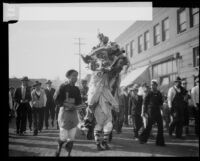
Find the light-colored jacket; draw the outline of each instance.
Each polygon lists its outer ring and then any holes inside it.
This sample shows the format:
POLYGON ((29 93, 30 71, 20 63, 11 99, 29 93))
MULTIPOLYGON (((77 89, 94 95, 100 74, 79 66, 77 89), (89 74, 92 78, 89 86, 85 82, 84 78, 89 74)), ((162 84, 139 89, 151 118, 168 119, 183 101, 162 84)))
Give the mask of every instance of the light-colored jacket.
POLYGON ((40 91, 40 95, 39 100, 36 95, 36 90, 33 90, 31 93, 31 99, 32 97, 31 104, 30 103, 31 107, 42 108, 40 107, 45 107, 46 106, 46 102, 47 100, 46 95, 44 91, 44 90, 41 89, 40 91))
POLYGON ((181 90, 177 88, 175 87, 177 86, 173 86, 169 89, 168 94, 168 107, 171 108, 172 106, 172 102, 176 94, 176 92, 174 88, 176 88, 176 89, 179 93, 180 91, 181 90))
POLYGON ((199 103, 199 86, 194 86, 196 87, 193 87, 191 91, 191 95, 192 101, 194 106, 196 106, 197 103, 199 103))

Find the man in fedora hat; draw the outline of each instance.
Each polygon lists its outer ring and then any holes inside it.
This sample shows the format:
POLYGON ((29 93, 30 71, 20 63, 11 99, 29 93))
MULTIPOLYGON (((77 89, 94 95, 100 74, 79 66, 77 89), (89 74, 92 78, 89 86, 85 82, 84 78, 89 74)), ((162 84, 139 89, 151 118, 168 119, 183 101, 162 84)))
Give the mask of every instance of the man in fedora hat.
POLYGON ((55 110, 55 103, 53 98, 55 91, 55 90, 56 89, 52 88, 52 84, 51 80, 49 80, 46 82, 47 86, 45 90, 45 92, 47 99, 45 110, 45 126, 47 130, 49 126, 49 114, 51 117, 51 124, 53 128, 54 126, 55 110))
POLYGON ((32 86, 35 88, 31 93, 31 99, 32 97, 31 103, 33 115, 33 118, 34 128, 33 134, 35 137, 38 133, 38 129, 40 131, 42 130, 43 122, 43 108, 45 107, 46 103, 46 97, 45 93, 41 88, 41 83, 37 81, 36 81, 34 85, 32 86))
POLYGON ((27 109, 31 107, 28 106, 30 106, 29 102, 31 101, 31 91, 29 86, 28 88, 28 84, 29 80, 27 76, 21 79, 22 84, 21 87, 17 88, 14 95, 14 99, 17 105, 16 108, 17 115, 16 120, 16 129, 17 127, 16 133, 20 135, 24 135, 24 133, 26 129, 27 112, 27 109))
POLYGON ((195 82, 196 85, 192 88, 191 93, 192 100, 193 104, 194 108, 193 106, 193 110, 195 121, 195 133, 198 137, 199 135, 199 74, 197 77, 196 75, 195 82))
POLYGON ((129 101, 129 117, 132 118, 133 127, 134 137, 136 139, 138 139, 138 132, 143 125, 141 114, 141 113, 143 98, 140 94, 139 96, 138 93, 139 85, 138 84, 134 84, 132 88, 131 87, 132 94, 129 101))
POLYGON ((169 128, 169 135, 172 136, 174 130, 176 127, 176 138, 182 138, 183 125, 184 121, 184 110, 183 105, 184 107, 183 101, 184 103, 184 97, 183 88, 181 86, 181 81, 182 81, 180 77, 177 77, 175 81, 174 80, 174 85, 169 89, 168 94, 168 105, 170 110, 171 120, 169 128))

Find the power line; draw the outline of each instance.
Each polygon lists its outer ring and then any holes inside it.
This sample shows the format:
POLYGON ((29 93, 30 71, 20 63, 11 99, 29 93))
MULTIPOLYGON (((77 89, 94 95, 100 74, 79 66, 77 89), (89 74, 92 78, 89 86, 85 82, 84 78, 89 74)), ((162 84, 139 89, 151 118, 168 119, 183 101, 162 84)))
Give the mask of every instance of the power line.
POLYGON ((81 37, 75 39, 78 39, 78 42, 74 43, 74 44, 79 46, 79 54, 78 52, 79 58, 79 86, 81 82, 81 45, 85 45, 85 43, 81 43, 81 40, 84 38, 79 38, 81 37))

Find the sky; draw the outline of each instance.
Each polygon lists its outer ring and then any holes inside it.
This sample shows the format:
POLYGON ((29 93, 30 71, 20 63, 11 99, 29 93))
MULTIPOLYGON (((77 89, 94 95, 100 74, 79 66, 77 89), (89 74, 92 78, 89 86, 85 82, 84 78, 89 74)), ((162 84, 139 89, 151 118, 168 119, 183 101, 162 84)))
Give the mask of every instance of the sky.
MULTIPOLYGON (((9 24, 9 78, 15 77, 20 78, 24 76, 28 76, 30 78, 39 78, 54 79, 59 78, 60 80, 64 80, 66 71, 70 69, 74 69, 79 70, 79 46, 74 43, 78 43, 78 38, 81 38, 81 43, 85 43, 81 47, 81 54, 85 55, 90 53, 91 49, 99 43, 97 37, 98 31, 109 37, 109 41, 114 41, 116 37, 117 37, 131 25, 136 21, 131 19, 123 20, 112 20, 112 16, 110 20, 71 20, 63 19, 57 20, 49 19, 45 20, 41 19, 27 20, 25 16, 24 20, 21 20, 14 24, 9 24)), ((84 78, 91 71, 87 69, 86 64, 81 60, 81 78, 84 78)), ((20 12, 21 15, 27 15, 24 13, 20 12)), ((37 17, 36 11, 35 14, 31 14, 37 17)), ((115 13, 113 17, 116 17, 115 13)), ((108 17, 105 14, 104 17, 108 17)), ((79 17, 81 14, 79 12, 79 17)), ((42 13, 38 14, 41 15, 42 13)))
MULTIPOLYGON (((61 80, 65 79, 65 75, 66 71, 70 69, 74 69, 79 70, 79 46, 74 43, 78 43, 78 39, 80 36, 81 43, 85 43, 81 47, 81 53, 84 55, 89 54, 93 46, 96 46, 98 43, 97 34, 98 30, 105 35, 109 37, 110 41, 114 41, 117 36, 133 23, 133 21, 24 21, 9 25, 9 77, 18 77, 27 76, 31 78, 41 78, 54 79, 58 76, 61 80)), ((86 64, 81 61, 81 75, 82 77, 91 72, 86 68, 86 64)))

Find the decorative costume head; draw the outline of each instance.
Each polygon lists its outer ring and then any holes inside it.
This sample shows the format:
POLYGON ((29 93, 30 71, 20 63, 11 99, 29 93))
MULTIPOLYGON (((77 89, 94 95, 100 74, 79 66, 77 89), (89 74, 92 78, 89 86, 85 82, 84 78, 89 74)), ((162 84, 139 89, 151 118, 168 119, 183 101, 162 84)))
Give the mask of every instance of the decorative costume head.
POLYGON ((85 56, 81 55, 84 62, 89 65, 89 68, 93 71, 102 71, 105 69, 109 70, 115 63, 119 61, 118 59, 120 58, 121 59, 125 51, 121 49, 120 48, 118 44, 114 42, 108 42, 109 40, 109 38, 101 33, 99 33, 98 36, 100 42, 99 43, 97 46, 93 47, 93 49, 90 54, 85 56))

